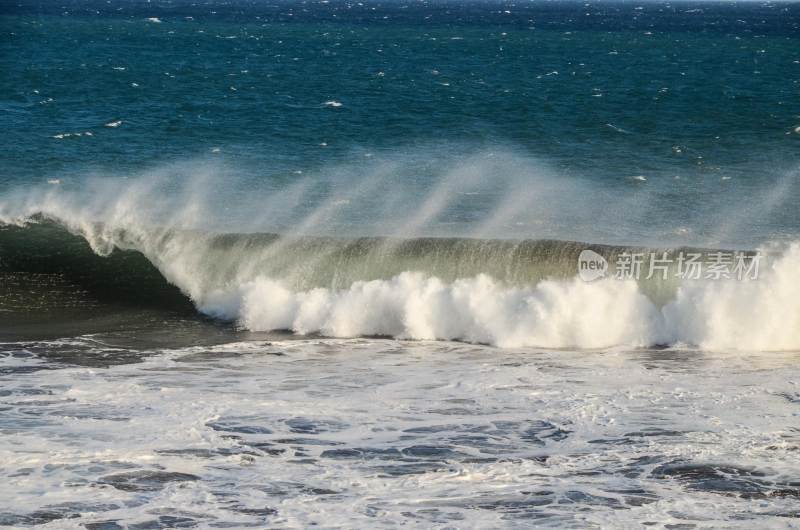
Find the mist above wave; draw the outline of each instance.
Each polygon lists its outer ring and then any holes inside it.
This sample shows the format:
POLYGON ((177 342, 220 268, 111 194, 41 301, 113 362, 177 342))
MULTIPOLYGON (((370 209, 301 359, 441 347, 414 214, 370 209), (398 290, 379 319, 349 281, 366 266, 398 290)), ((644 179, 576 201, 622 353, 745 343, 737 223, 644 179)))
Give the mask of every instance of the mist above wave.
MULTIPOLYGON (((507 346, 603 348, 618 345, 690 344, 706 348, 775 350, 800 349, 800 294, 792 272, 800 262, 797 244, 786 245, 758 282, 694 282, 672 286, 669 300, 657 300, 636 282, 608 280, 586 283, 574 278, 574 249, 565 243, 552 248, 502 241, 496 238, 561 238, 606 242, 646 235, 665 246, 683 234, 671 227, 698 220, 666 215, 659 193, 628 181, 612 184, 561 175, 541 162, 509 151, 486 151, 452 159, 427 151, 317 170, 316 174, 257 182, 238 176, 225 166, 177 164, 131 178, 95 176, 82 181, 14 191, 0 198, 0 223, 21 225, 46 218, 85 238, 96 254, 107 255, 116 248, 140 252, 203 313, 232 320, 251 330, 281 329, 337 336, 382 335, 415 339, 451 339, 507 346), (459 236, 463 239, 425 243, 421 236, 459 236), (381 235, 385 238, 341 241, 347 235, 381 235), (279 233, 273 236, 241 235, 265 230, 279 233), (220 235, 221 229, 241 233, 235 237, 220 235)), ((685 233, 731 234, 742 220, 730 218, 720 225, 711 211, 685 233)), ((781 209, 792 180, 785 178, 778 187, 750 200, 769 210, 781 209)))
POLYGON ((333 159, 322 165, 276 170, 266 167, 244 167, 226 162, 224 157, 177 161, 146 168, 135 174, 119 174, 111 170, 82 175, 43 175, 41 185, 19 187, 0 194, 0 217, 8 219, 42 212, 85 230, 88 223, 99 222, 129 228, 141 225, 235 233, 272 232, 286 236, 309 235, 414 237, 425 236, 449 236, 479 238, 555 239, 648 246, 692 246, 750 248, 775 238, 792 239, 800 229, 790 207, 800 196, 797 180, 798 170, 768 170, 750 180, 720 179, 719 175, 696 173, 685 177, 655 173, 638 180, 642 170, 635 168, 614 178, 607 175, 577 174, 564 169, 556 161, 540 159, 517 147, 444 143, 425 146, 400 146, 392 153, 353 150, 345 159, 333 159))

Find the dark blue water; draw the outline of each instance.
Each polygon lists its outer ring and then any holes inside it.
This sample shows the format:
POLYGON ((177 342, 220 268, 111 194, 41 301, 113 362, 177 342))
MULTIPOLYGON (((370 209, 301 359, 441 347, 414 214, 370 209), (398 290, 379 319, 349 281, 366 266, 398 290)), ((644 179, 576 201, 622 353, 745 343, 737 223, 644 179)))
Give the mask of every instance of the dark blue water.
POLYGON ((2 187, 95 170, 123 172, 174 160, 207 156, 214 148, 240 172, 259 177, 291 179, 292 172, 352 161, 360 151, 394 154, 442 143, 460 155, 500 143, 553 164, 562 174, 604 179, 641 175, 659 179, 681 176, 691 179, 731 177, 758 182, 795 168, 800 160, 800 136, 792 130, 800 124, 800 27, 800 5, 787 3, 531 3, 336 3, 329 3, 29 2, 3 4, 1 52, 0 115, 6 148, 0 154, 2 187), (89 131, 93 136, 53 137, 89 131), (103 127, 120 120, 119 128, 103 127))

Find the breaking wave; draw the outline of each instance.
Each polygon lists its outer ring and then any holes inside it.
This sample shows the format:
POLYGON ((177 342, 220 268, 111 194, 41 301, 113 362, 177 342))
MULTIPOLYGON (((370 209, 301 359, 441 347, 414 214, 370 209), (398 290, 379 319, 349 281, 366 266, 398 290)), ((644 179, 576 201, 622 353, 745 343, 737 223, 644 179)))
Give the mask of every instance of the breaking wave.
MULTIPOLYGON (((787 242, 760 250, 767 256, 758 279, 746 281, 658 279, 620 280, 609 277, 586 283, 576 276, 579 253, 588 247, 611 261, 634 247, 580 243, 555 239, 501 239, 476 230, 476 237, 435 237, 420 235, 417 229, 439 214, 456 188, 452 185, 441 186, 410 215, 408 234, 362 237, 340 234, 312 235, 317 227, 332 226, 329 213, 344 201, 335 196, 304 215, 302 222, 282 232, 261 230, 255 225, 236 230, 204 226, 212 209, 195 180, 183 192, 145 185, 91 185, 91 195, 56 188, 9 195, 0 200, 0 274, 56 274, 110 300, 192 310, 255 331, 282 330, 339 337, 374 336, 432 340, 458 340, 507 347, 592 348, 684 345, 706 349, 800 350, 800 243, 787 242)), ((5 315, 23 306, 31 294, 27 287, 5 296, 5 315)), ((515 200, 512 207, 489 212, 495 226, 512 218, 505 214, 525 211, 525 201, 515 200)), ((544 181, 544 206, 562 189, 544 181)), ((278 209, 292 198, 285 195, 260 209, 278 209)), ((657 249, 674 256, 682 247, 657 249)), ((251 205, 239 212, 255 212, 251 205)))
MULTIPOLYGON (((587 283, 576 277, 578 254, 585 244, 555 241, 511 241, 423 238, 410 240, 311 238, 286 239, 272 234, 218 234, 189 231, 125 229, 94 224, 87 230, 67 222, 55 223, 40 216, 0 228, 3 270, 90 276, 89 281, 104 288, 116 285, 115 297, 127 293, 158 304, 180 305, 179 297, 187 297, 202 314, 233 321, 252 331, 282 330, 339 337, 371 335, 411 339, 441 339, 485 343, 505 347, 597 348, 686 344, 707 349, 800 350, 800 284, 795 276, 800 268, 800 245, 794 243, 772 258, 756 281, 687 281, 683 283, 605 279, 587 283)), ((594 249, 612 256, 627 249, 592 245, 594 249)))

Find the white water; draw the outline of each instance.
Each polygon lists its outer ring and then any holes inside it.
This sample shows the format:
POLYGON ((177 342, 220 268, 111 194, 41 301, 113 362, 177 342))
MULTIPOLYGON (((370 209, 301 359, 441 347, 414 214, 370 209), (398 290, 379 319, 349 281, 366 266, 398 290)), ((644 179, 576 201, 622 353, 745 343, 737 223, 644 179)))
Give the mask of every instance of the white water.
POLYGON ((152 524, 164 516, 182 517, 204 528, 324 527, 417 528, 639 528, 645 525, 693 524, 717 528, 796 528, 798 460, 798 365, 796 355, 724 355, 685 350, 584 352, 521 350, 438 342, 344 339, 253 342, 152 352, 143 363, 101 368, 59 365, 24 353, 70 351, 74 360, 114 358, 129 353, 88 338, 59 343, 0 345, 0 427, 0 474, 9 478, 0 484, 0 520, 45 513, 67 514, 42 528, 77 529, 90 522, 117 521, 123 524, 152 524), (149 472, 192 474, 197 480, 156 482, 148 491, 116 489, 113 478, 149 472), (658 474, 662 465, 699 466, 686 476, 658 474), (705 471, 715 477, 707 483, 691 478, 705 471), (14 372, 39 366, 48 370, 14 372))
POLYGON ((794 244, 756 280, 688 282, 679 287, 675 298, 660 309, 640 291, 637 282, 606 279, 588 284, 577 278, 566 281, 547 280, 526 288, 508 287, 485 275, 458 280, 450 284, 417 272, 408 272, 391 279, 355 283, 348 290, 315 289, 296 293, 275 280, 260 276, 227 289, 215 289, 201 295, 199 309, 208 314, 236 320, 252 331, 287 329, 303 334, 314 333, 338 337, 381 335, 399 338, 460 340, 506 347, 603 348, 614 346, 649 346, 659 344, 689 344, 707 349, 778 350, 800 350, 800 245, 794 244))

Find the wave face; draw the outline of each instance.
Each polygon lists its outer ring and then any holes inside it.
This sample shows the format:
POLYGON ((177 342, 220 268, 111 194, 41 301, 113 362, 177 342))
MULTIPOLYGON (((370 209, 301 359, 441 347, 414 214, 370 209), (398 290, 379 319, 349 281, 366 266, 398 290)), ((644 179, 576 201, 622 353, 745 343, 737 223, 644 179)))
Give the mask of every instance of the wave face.
MULTIPOLYGON (((458 238, 369 238, 283 237, 273 234, 227 234, 93 222, 41 212, 25 218, 5 218, 0 237, 4 273, 56 273, 83 278, 82 283, 112 298, 172 308, 185 307, 187 298, 202 314, 233 321, 252 331, 282 330, 339 337, 374 335, 408 339, 457 340, 507 347, 597 348, 686 344, 707 349, 800 350, 800 285, 795 276, 800 267, 800 244, 791 244, 772 256, 756 281, 689 281, 682 283, 604 279, 587 283, 576 277, 578 254, 587 246, 576 242, 481 240, 458 238)), ((630 248, 588 245, 611 259, 630 248)))

